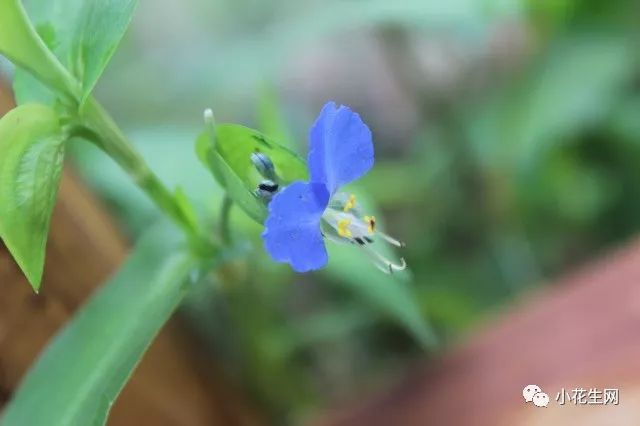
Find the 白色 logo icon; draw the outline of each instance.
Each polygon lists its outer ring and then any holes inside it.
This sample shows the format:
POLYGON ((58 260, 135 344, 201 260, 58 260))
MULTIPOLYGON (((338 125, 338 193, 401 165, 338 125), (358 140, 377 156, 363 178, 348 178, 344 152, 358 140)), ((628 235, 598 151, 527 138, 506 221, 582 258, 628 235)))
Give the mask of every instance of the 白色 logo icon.
POLYGON ((536 385, 528 385, 523 388, 522 394, 524 398, 526 403, 531 402, 537 407, 546 407, 549 402, 549 397, 546 393, 542 392, 541 388, 536 385))

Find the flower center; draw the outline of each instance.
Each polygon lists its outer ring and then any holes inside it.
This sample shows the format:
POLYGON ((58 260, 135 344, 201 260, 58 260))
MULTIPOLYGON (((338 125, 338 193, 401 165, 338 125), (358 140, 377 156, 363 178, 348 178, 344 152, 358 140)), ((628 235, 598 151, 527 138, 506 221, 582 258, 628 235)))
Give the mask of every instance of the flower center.
POLYGON ((362 245, 373 242, 370 236, 374 234, 370 221, 358 216, 356 209, 352 207, 348 212, 344 212, 344 207, 340 208, 330 205, 325 211, 322 216, 324 227, 323 232, 330 237, 336 237, 340 239, 344 239, 362 245))

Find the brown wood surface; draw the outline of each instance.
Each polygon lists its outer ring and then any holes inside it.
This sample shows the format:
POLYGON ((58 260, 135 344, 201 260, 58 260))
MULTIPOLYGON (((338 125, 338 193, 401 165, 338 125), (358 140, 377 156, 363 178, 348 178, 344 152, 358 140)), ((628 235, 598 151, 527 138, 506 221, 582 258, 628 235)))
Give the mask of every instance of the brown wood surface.
MULTIPOLYGON (((101 205, 76 177, 66 167, 51 226, 42 291, 36 296, 0 241, 0 406, 8 400, 24 374, 50 338, 70 319, 74 312, 98 286, 114 272, 125 258, 128 244, 101 205)), ((250 425, 258 423, 256 414, 249 409, 237 392, 233 391, 208 359, 198 352, 197 344, 175 318, 159 334, 114 406, 109 425, 250 425)), ((7 91, 0 86, 0 116, 9 109, 12 100, 7 91)))
POLYGON ((519 301, 435 362, 416 368, 417 372, 390 390, 347 408, 338 409, 318 424, 326 426, 365 425, 435 425, 474 426, 555 425, 640 426, 640 244, 639 240, 561 280, 553 286, 525 296, 519 301), (571 393, 577 387, 588 389, 619 388, 619 405, 582 405, 570 403, 561 406, 555 398, 562 388, 571 393), (549 407, 539 408, 524 402, 521 391, 528 384, 536 384, 551 397, 549 407))

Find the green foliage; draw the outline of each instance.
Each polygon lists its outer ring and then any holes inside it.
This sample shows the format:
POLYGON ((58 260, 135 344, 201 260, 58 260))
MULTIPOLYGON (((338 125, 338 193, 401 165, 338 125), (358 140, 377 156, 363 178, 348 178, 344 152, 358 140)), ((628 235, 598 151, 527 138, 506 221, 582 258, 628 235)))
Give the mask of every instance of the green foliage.
POLYGON ((104 425, 110 408, 148 346, 182 299, 190 273, 197 263, 180 248, 180 240, 169 227, 154 227, 137 245, 134 252, 121 271, 90 299, 69 325, 58 334, 26 376, 0 421, 2 425, 34 425, 71 426, 104 425))
POLYGON ((82 1, 82 11, 76 24, 76 32, 73 39, 71 61, 78 66, 77 75, 82 82, 83 92, 83 101, 89 95, 116 49, 128 26, 138 0, 93 0, 91 1, 82 1))
POLYGON ((32 74, 55 90, 64 95, 73 97, 77 92, 77 86, 67 71, 63 69, 30 24, 19 0, 0 0, 0 54, 4 55, 17 65, 32 74))
POLYGON ((51 212, 55 201, 64 152, 64 137, 61 133, 56 114, 50 109, 25 103, 33 100, 53 106, 58 101, 68 107, 64 112, 65 118, 76 118, 75 101, 85 101, 114 51, 131 17, 135 1, 103 2, 99 1, 83 2, 62 0, 31 3, 38 25, 38 33, 18 0, 1 0, 0 5, 0 51, 17 65, 15 85, 17 100, 25 107, 18 109, 3 120, 1 145, 2 153, 2 209, 0 233, 35 290, 39 288, 44 260, 44 253, 51 212))
MULTIPOLYGON (((39 103, 56 107, 59 104, 57 94, 49 88, 45 82, 41 82, 35 75, 20 67, 16 67, 13 83, 13 89, 16 102, 19 106, 25 103, 39 103)), ((52 57, 56 56, 52 54, 56 45, 55 32, 50 23, 45 23, 36 28, 37 32, 41 39, 49 50, 52 57)), ((79 89, 80 83, 76 82, 79 89)), ((58 62, 61 68, 63 65, 58 62)))
POLYGON ((261 152, 267 155, 273 163, 277 174, 282 184, 287 184, 297 180, 307 180, 307 170, 304 160, 288 149, 283 147, 272 139, 255 130, 237 124, 222 124, 216 126, 216 149, 227 163, 247 186, 254 188, 256 183, 255 174, 255 168, 249 159, 253 152, 261 152))
MULTIPOLYGON (((93 0, 88 1, 76 0, 32 0, 27 3, 27 9, 40 34, 61 62, 74 76, 81 86, 80 100, 81 104, 86 100, 116 49, 128 26, 137 2, 136 0, 113 0, 109 1, 93 0)), ((24 91, 36 90, 43 91, 35 85, 18 85, 18 99, 31 98, 24 91)), ((24 78, 19 76, 18 80, 24 78)))
POLYGON ((0 235, 25 274, 36 292, 39 288, 44 264, 45 250, 51 215, 56 199, 65 147, 65 137, 62 133, 57 115, 48 107, 34 104, 26 104, 13 110, 0 119, 0 235))
POLYGON ((612 109, 618 93, 629 79, 633 59, 625 40, 619 37, 586 35, 582 36, 576 36, 557 42, 539 62, 525 79, 486 108, 481 110, 480 123, 473 129, 478 131, 474 140, 482 158, 488 161, 501 161, 521 171, 529 170, 541 161, 549 151, 567 135, 584 126, 594 125, 612 109))
POLYGON ((210 240, 199 235, 197 218, 186 195, 179 189, 173 194, 156 178, 103 109, 89 94, 114 51, 130 19, 135 1, 41 2, 35 8, 39 23, 39 37, 17 0, 1 0, 0 5, 0 51, 18 66, 15 86, 19 102, 35 99, 62 107, 62 120, 52 108, 38 104, 24 103, 0 119, 0 236, 23 270, 35 291, 39 289, 43 269, 47 234, 59 183, 66 142, 70 135, 83 137, 97 144, 131 175, 157 206, 180 225, 188 236, 191 253, 186 253, 167 233, 155 230, 152 236, 143 240, 123 271, 89 302, 48 348, 27 376, 0 420, 2 424, 104 425, 111 406, 147 347, 182 299, 185 281, 196 270, 195 252, 211 261, 216 252, 210 240))
POLYGON ((18 67, 15 72, 13 83, 13 88, 16 104, 21 105, 28 103, 37 103, 45 105, 54 106, 56 105, 56 94, 30 73, 18 67))
POLYGON ((235 172, 224 160, 214 147, 212 147, 208 134, 204 133, 198 137, 196 144, 196 152, 199 158, 202 162, 211 172, 220 186, 223 187, 235 203, 251 218, 257 222, 265 221, 267 210, 263 202, 253 194, 251 187, 246 186, 239 176, 235 172))
MULTIPOLYGON (((124 171, 79 143, 78 164, 137 235, 162 211, 174 211, 188 226, 212 233, 225 192, 255 222, 233 235, 242 247, 252 240, 256 249, 241 256, 230 250, 234 265, 215 274, 216 282, 199 288, 197 313, 191 304, 185 309, 214 345, 216 355, 229 352, 228 361, 263 401, 289 419, 307 408, 325 404, 328 394, 344 394, 397 369, 409 356, 422 356, 418 346, 434 348, 434 327, 443 340, 462 332, 484 312, 510 299, 518 290, 544 280, 615 243, 628 239, 640 227, 640 133, 637 53, 632 48, 637 37, 635 17, 624 1, 526 0, 519 2, 458 0, 438 3, 328 0, 306 8, 294 0, 230 0, 194 6, 216 9, 193 27, 193 39, 179 39, 189 54, 176 55, 176 46, 164 37, 151 55, 143 55, 134 43, 120 56, 121 72, 110 76, 101 94, 128 125, 142 130, 130 134, 162 181, 178 191, 140 183, 152 173, 135 155, 124 171), (318 105, 301 108, 299 98, 286 118, 272 92, 254 93, 270 77, 288 98, 320 93, 385 116, 370 123, 376 137, 376 166, 355 191, 371 195, 381 221, 408 244, 402 251, 412 271, 390 277, 376 271, 358 248, 332 246, 329 266, 321 272, 302 276, 273 264, 260 247, 259 235, 267 207, 252 194, 261 178, 248 158, 258 149, 272 157, 283 184, 308 177, 304 161, 286 149, 306 140, 308 124, 318 105), (194 130, 176 131, 172 126, 181 115, 192 119, 213 96, 222 115, 251 123, 250 102, 259 97, 258 128, 271 138, 241 126, 223 124, 197 139, 197 155, 223 188, 214 185, 184 145, 194 130), (386 57, 381 39, 394 32, 407 40, 406 60, 387 66, 377 56, 386 57), (334 79, 360 72, 383 96, 334 79), (288 76, 291 69, 308 71, 303 86, 288 76), (505 14, 516 37, 506 37, 504 21, 490 21, 505 14), (144 197, 153 191, 164 194, 163 203, 144 197), (409 138, 406 132, 412 122, 423 128, 409 138), (447 82, 445 90, 428 91, 433 83, 447 82), (168 57, 172 66, 158 67, 158 56, 168 57), (198 217, 190 204, 198 201, 198 217), (335 62, 325 68, 323 57, 335 62), (130 183, 132 175, 143 190, 130 183)), ((98 348, 82 346, 66 332, 53 345, 20 391, 6 423, 28 424, 49 409, 56 416, 67 408, 75 423, 103 422, 107 406, 114 398, 146 344, 124 344, 143 326, 144 306, 160 282, 188 273, 173 245, 166 250, 176 254, 177 272, 156 267, 163 261, 143 262, 139 252, 125 270, 138 300, 125 300, 125 284, 117 284, 124 309, 92 304, 77 321, 100 317, 104 331, 95 324, 78 334, 98 348), (118 347, 103 347, 106 332, 118 347), (131 358, 119 364, 119 347, 131 358)), ((76 119, 78 103, 86 100, 123 34, 136 1, 27 0, 27 8, 41 38, 26 23, 17 0, 0 0, 0 50, 19 65, 14 82, 18 101, 62 105, 65 119, 76 119), (56 94, 37 81, 36 77, 56 89, 56 94)), ((179 291, 166 282, 167 293, 156 300, 166 318, 179 291)), ((123 137, 114 123, 90 128, 104 139, 123 137)), ((34 142, 34 156, 54 158, 50 145, 34 142)), ((167 243, 159 240, 140 249, 154 252, 167 243)), ((251 222, 243 214, 231 218, 234 225, 251 222)), ((118 145, 109 154, 131 153, 118 145)), ((149 15, 157 4, 141 4, 149 15)), ((10 145, 0 139, 0 152, 10 145)))
POLYGON ((259 223, 263 223, 266 217, 267 211, 264 201, 254 195, 254 191, 261 179, 250 159, 252 153, 261 152, 269 156, 273 163, 281 184, 286 184, 296 180, 307 180, 307 172, 305 163, 299 156, 257 131, 243 126, 232 124, 220 124, 215 126, 215 138, 207 132, 201 133, 196 142, 196 151, 199 158, 212 173, 218 182, 238 206, 244 210, 250 217, 259 223))
MULTIPOLYGON (((146 160, 149 165, 161 178, 168 187, 183 188, 185 193, 199 208, 201 216, 217 210, 222 196, 222 190, 216 185, 212 184, 209 172, 203 168, 191 149, 185 149, 185 141, 190 141, 197 129, 172 126, 154 126, 129 132, 134 147, 146 160)), ((105 160, 105 156, 91 144, 69 144, 68 154, 74 159, 75 169, 81 173, 89 183, 110 205, 131 236, 135 238, 144 232, 158 217, 161 213, 143 191, 131 182, 130 176, 114 162, 105 160)))

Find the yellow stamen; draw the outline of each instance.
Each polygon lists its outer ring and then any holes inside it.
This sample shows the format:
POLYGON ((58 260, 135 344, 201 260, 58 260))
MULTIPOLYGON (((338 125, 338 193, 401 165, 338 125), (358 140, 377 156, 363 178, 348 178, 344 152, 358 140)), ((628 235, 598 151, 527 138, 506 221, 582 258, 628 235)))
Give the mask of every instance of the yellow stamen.
POLYGON ((351 223, 351 219, 342 219, 337 222, 338 232, 339 236, 349 238, 353 235, 352 234, 349 228, 349 227, 351 223))
POLYGON ((356 203, 356 199, 355 195, 351 194, 350 194, 348 199, 344 206, 343 211, 346 212, 347 212, 353 208, 354 208, 356 203))
POLYGON ((364 216, 364 221, 368 223, 368 232, 369 234, 373 234, 375 232, 375 228, 376 222, 375 216, 364 216))

